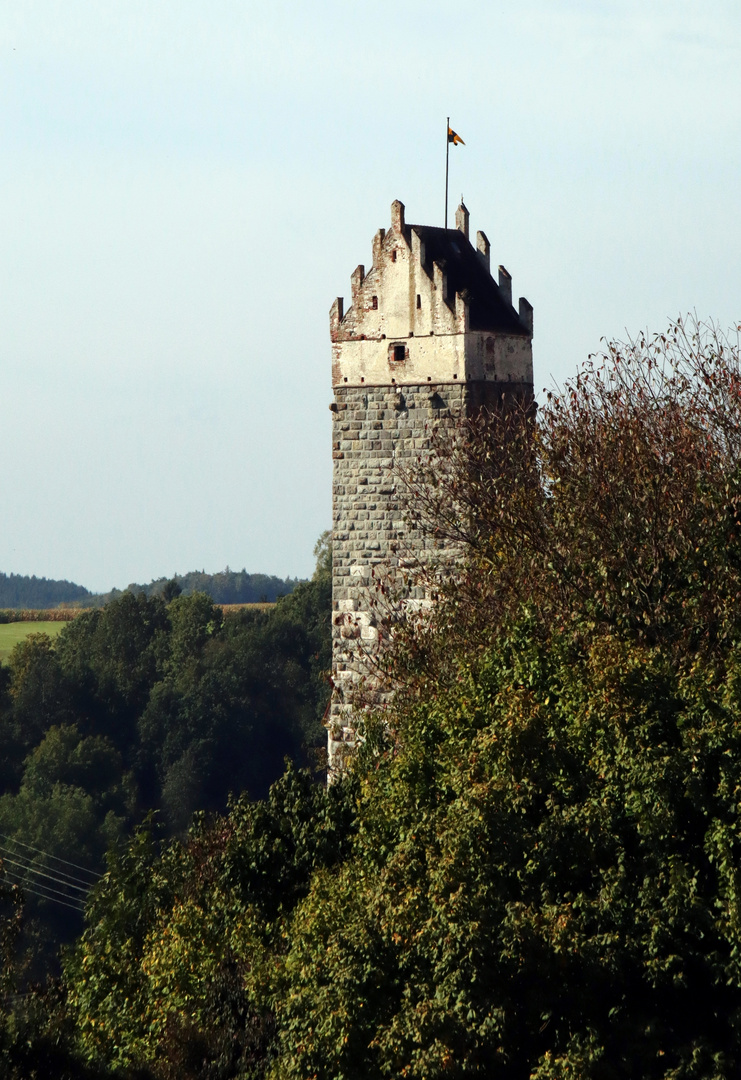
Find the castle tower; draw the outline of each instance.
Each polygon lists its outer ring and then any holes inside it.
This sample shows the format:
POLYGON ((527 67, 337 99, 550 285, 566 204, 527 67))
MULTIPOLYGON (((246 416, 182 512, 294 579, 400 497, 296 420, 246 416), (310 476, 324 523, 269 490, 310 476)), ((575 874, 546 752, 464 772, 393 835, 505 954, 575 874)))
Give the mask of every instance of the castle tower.
POLYGON ((406 224, 403 203, 392 203, 390 231, 380 229, 373 240, 373 264, 367 275, 361 264, 351 276, 351 305, 345 313, 342 297, 335 300, 330 313, 332 350, 333 414, 333 699, 330 707, 328 745, 330 769, 340 767, 355 738, 349 719, 351 692, 366 672, 363 656, 378 638, 368 594, 375 565, 394 565, 397 543, 411 540, 403 520, 403 491, 397 491, 394 463, 412 465, 428 441, 433 425, 442 419, 462 417, 483 406, 495 407, 505 397, 533 400, 532 348, 533 312, 527 300, 520 298, 518 312, 512 307, 512 278, 501 265, 496 282, 490 272, 490 244, 484 232, 477 232, 475 249, 469 239, 469 212, 463 204, 457 209, 455 230, 406 224))

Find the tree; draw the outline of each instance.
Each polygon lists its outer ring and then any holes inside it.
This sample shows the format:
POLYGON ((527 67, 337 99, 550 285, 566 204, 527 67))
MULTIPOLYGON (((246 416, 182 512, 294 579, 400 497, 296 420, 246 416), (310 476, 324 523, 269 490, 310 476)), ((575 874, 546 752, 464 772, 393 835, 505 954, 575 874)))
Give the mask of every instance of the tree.
POLYGON ((226 811, 231 793, 262 797, 284 771, 286 756, 306 764, 323 737, 321 719, 329 689, 321 674, 329 665, 330 582, 326 571, 320 580, 305 583, 270 610, 227 615, 204 593, 167 597, 124 594, 98 610, 83 613, 52 642, 46 635, 31 635, 13 651, 9 665, 0 667, 0 844, 10 859, 9 877, 24 884, 27 916, 18 950, 35 956, 34 978, 55 972, 59 945, 79 934, 86 885, 103 870, 105 849, 119 842, 150 809, 162 810, 161 827, 184 838, 197 811, 226 811))
POLYGON ((169 604, 171 601, 180 596, 183 590, 177 580, 173 578, 166 582, 161 594, 164 601, 169 604))
POLYGON ((88 1064, 149 1067, 155 1076, 304 1078, 449 1077, 716 1080, 737 1074, 741 1065, 741 800, 741 647, 739 634, 737 509, 741 384, 738 350, 718 336, 675 326, 669 335, 616 347, 545 405, 536 423, 508 412, 477 420, 440 454, 436 471, 418 478, 421 525, 461 550, 461 567, 451 580, 432 577, 438 600, 425 622, 396 610, 389 666, 399 688, 390 710, 361 718, 365 738, 348 777, 325 792, 291 770, 259 804, 239 799, 226 817, 200 821, 188 839, 159 852, 143 834, 114 863, 95 895, 83 941, 67 964, 67 982, 78 1047, 88 1064))
POLYGON ((136 721, 146 705, 152 687, 162 674, 168 651, 169 623, 166 603, 159 597, 149 599, 143 594, 135 595, 127 592, 101 609, 84 613, 66 626, 56 641, 56 651, 63 673, 76 687, 76 714, 89 717, 90 728, 113 739, 119 749, 127 750, 136 737, 136 721))
POLYGON ((659 642, 685 649, 724 647, 737 630, 741 592, 740 526, 741 442, 739 347, 712 328, 678 322, 666 334, 608 345, 605 356, 591 358, 571 385, 550 394, 535 426, 513 408, 492 418, 483 414, 469 424, 463 437, 439 443, 437 459, 421 466, 413 480, 412 508, 417 525, 439 540, 462 545, 463 570, 446 589, 447 631, 465 634, 478 623, 488 629, 529 603, 544 626, 572 624, 587 633, 617 632, 648 643, 659 642))
POLYGON ((52 641, 47 634, 33 632, 15 646, 10 657, 9 670, 9 695, 12 706, 6 737, 21 753, 21 759, 37 743, 50 726, 71 721, 73 707, 69 688, 63 675, 52 641))
POLYGON ((316 581, 327 578, 331 578, 332 568, 332 530, 325 530, 318 539, 315 545, 313 553, 315 557, 316 564, 312 580, 316 581))
POLYGON ((438 602, 426 623, 395 610, 389 668, 399 687, 393 708, 365 725, 365 744, 354 765, 360 785, 357 838, 349 861, 331 875, 318 873, 293 918, 288 954, 277 975, 274 1001, 280 1044, 274 1076, 532 1077, 721 1079, 741 1067, 741 972, 738 968, 741 756, 738 511, 741 374, 738 345, 705 328, 677 324, 666 335, 617 345, 545 404, 536 425, 512 412, 476 419, 417 476, 418 524, 438 540, 459 545, 462 568, 448 580, 428 569, 438 602))
POLYGON ((298 901, 307 893, 312 872, 338 864, 345 855, 352 833, 353 786, 350 781, 327 792, 308 775, 289 768, 264 802, 235 799, 226 817, 198 820, 185 843, 157 844, 151 822, 137 831, 129 847, 111 855, 109 869, 91 901, 86 932, 65 963, 69 1016, 75 1027, 74 1049, 90 1067, 142 1068, 159 1080, 204 1077, 214 1080, 263 1077, 273 1055, 275 1024, 267 991, 272 967, 283 953, 287 922, 298 901))
POLYGON ((131 779, 123 773, 121 758, 108 741, 100 737, 82 737, 74 725, 50 728, 41 742, 26 758, 19 791, 0 795, 0 849, 5 855, 7 876, 21 887, 26 899, 26 918, 19 948, 34 959, 32 974, 38 979, 57 966, 55 955, 60 941, 71 942, 81 931, 83 905, 108 847, 122 838, 131 813, 131 779))

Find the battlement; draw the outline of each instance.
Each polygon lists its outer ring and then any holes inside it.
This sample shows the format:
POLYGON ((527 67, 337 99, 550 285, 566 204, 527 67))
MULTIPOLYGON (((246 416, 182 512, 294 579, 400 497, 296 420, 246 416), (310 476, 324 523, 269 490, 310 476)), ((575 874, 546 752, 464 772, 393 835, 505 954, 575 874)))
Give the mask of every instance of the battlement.
POLYGON ((391 206, 391 229, 378 231, 373 242, 373 263, 367 275, 362 264, 351 274, 351 306, 345 310, 343 297, 336 298, 330 313, 330 331, 333 350, 333 385, 379 385, 461 381, 532 382, 531 340, 533 331, 532 308, 525 298, 520 298, 518 311, 512 305, 512 278, 502 265, 496 282, 490 272, 490 245, 485 233, 478 232, 476 249, 469 240, 469 212, 462 203, 457 210, 455 230, 405 224, 405 207, 398 199, 391 206))

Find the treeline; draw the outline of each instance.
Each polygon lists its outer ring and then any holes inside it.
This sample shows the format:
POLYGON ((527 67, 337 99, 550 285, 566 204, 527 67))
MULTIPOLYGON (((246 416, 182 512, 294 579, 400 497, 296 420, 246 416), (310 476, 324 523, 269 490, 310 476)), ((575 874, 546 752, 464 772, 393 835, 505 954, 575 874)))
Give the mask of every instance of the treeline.
POLYGON ((25 888, 32 923, 23 940, 34 974, 44 974, 60 940, 71 940, 80 929, 79 907, 93 878, 104 870, 104 852, 124 842, 134 826, 155 810, 161 837, 182 834, 196 812, 225 811, 230 792, 261 800, 283 771, 286 757, 321 773, 325 739, 322 717, 330 690, 324 676, 330 665, 331 576, 325 564, 312 581, 301 584, 269 610, 246 609, 226 616, 203 591, 168 599, 128 591, 104 607, 80 613, 52 642, 45 634, 32 635, 15 647, 8 665, 0 666, 0 853, 9 881, 25 888))
POLYGON ((21 575, 0 573, 0 609, 8 608, 15 609, 49 608, 62 604, 86 603, 92 601, 94 595, 84 587, 65 580, 58 580, 21 575))
POLYGON ((299 582, 297 578, 281 579, 275 576, 249 573, 245 570, 233 571, 228 568, 216 574, 208 574, 204 571, 192 571, 184 575, 175 574, 172 578, 159 578, 146 585, 130 584, 127 590, 136 593, 142 592, 148 596, 158 596, 166 594, 173 581, 183 595, 188 596, 198 592, 206 593, 215 603, 227 605, 266 602, 274 602, 280 597, 290 594, 299 582))
MULTIPOLYGON (((152 580, 149 584, 130 583, 125 591, 150 597, 180 595, 190 596, 198 592, 207 594, 215 603, 223 605, 274 602, 279 598, 290 594, 301 581, 297 578, 281 578, 270 575, 227 569, 211 575, 202 570, 152 580)), ((82 586, 66 581, 11 574, 0 574, 0 609, 50 609, 60 605, 87 607, 100 607, 121 596, 124 590, 114 588, 108 593, 96 594, 82 586)))

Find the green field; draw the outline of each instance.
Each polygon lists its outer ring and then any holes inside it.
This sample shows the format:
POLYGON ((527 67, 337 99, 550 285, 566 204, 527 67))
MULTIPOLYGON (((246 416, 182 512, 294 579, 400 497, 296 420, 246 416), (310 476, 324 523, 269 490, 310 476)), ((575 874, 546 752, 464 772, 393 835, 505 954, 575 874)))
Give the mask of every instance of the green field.
POLYGON ((31 633, 44 633, 53 638, 68 624, 64 621, 23 621, 11 623, 0 624, 0 661, 7 661, 13 648, 16 643, 25 639, 31 633))

